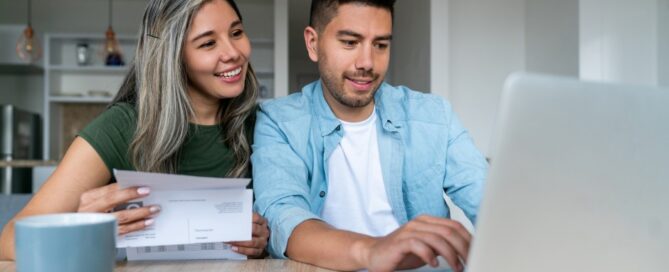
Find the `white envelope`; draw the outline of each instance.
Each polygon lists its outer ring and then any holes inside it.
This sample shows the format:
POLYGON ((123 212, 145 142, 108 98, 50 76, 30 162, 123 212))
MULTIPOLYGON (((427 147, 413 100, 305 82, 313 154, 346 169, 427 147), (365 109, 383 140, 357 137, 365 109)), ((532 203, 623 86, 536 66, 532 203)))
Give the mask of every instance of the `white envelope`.
POLYGON ((152 205, 159 205, 162 209, 154 218, 154 223, 145 229, 117 237, 117 248, 180 245, 185 245, 199 243, 211 243, 252 240, 252 190, 245 189, 251 179, 225 178, 213 178, 116 170, 113 170, 118 184, 122 188, 141 186, 150 187, 151 192, 148 196, 129 203, 127 207, 131 208, 152 205))

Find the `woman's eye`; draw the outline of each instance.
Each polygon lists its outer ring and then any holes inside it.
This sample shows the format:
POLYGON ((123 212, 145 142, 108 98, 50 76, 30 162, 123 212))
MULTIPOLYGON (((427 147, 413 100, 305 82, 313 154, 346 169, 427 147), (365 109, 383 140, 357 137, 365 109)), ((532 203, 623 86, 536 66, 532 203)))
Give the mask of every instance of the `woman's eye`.
POLYGON ((389 44, 381 43, 380 43, 375 46, 379 49, 385 49, 389 47, 389 44))
POLYGON ((243 36, 244 32, 243 30, 236 30, 232 32, 232 36, 235 37, 239 37, 243 36))
POLYGON ((209 41, 199 46, 199 48, 207 48, 211 47, 215 45, 215 43, 212 39, 212 41, 209 41))

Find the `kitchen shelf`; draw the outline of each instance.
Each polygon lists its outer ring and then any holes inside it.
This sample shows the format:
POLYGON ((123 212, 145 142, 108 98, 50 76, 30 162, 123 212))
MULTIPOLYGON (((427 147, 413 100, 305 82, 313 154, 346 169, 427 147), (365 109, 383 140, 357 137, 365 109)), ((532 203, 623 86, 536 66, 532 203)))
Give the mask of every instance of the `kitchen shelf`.
POLYGON ((60 65, 51 65, 46 68, 51 71, 81 73, 126 73, 130 70, 128 66, 103 66, 99 65, 93 66, 82 66, 60 65))
POLYGON ((50 96, 49 99, 50 102, 59 103, 96 103, 100 104, 109 103, 113 100, 113 97, 106 97, 86 96, 50 96))
MULTIPOLYGON (((104 33, 46 33, 44 43, 44 110, 45 114, 44 123, 44 159, 60 159, 77 133, 111 102, 129 70, 129 66, 105 66, 103 52, 105 38, 104 33), (82 43, 88 45, 89 60, 87 65, 77 65, 77 46, 82 43), (103 92, 109 95, 90 95, 96 92, 103 92)), ((125 35, 121 34, 117 36, 125 63, 130 63, 134 57, 134 49, 137 40, 135 35, 125 35)))

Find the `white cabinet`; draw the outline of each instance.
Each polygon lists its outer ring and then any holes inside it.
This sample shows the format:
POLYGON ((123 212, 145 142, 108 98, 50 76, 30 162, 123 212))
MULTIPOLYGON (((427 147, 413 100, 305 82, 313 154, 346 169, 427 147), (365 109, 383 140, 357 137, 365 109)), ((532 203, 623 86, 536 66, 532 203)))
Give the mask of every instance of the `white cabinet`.
POLYGON ((135 36, 127 35, 116 35, 123 54, 124 66, 104 66, 104 33, 89 34, 65 33, 45 34, 44 51, 44 155, 44 159, 60 159, 78 131, 86 123, 96 116, 80 116, 81 121, 72 123, 68 116, 77 115, 76 111, 83 107, 85 115, 94 115, 102 111, 107 103, 109 103, 117 92, 128 70, 128 64, 133 59, 136 42, 135 36), (77 48, 80 44, 87 46, 88 62, 84 65, 77 64, 77 48), (71 113, 74 108, 75 113, 71 113))

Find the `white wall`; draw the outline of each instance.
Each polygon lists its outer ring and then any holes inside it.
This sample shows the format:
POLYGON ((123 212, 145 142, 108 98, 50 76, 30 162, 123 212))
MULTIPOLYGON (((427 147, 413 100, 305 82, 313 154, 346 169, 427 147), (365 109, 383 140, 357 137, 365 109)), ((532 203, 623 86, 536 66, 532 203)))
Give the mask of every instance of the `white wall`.
MULTIPOLYGON (((100 0, 32 0, 32 10, 33 26, 35 30, 42 33, 49 32, 104 32, 108 24, 108 2, 100 0)), ((114 29, 119 33, 136 33, 146 4, 145 0, 113 0, 114 12, 114 29)), ((22 24, 26 22, 26 17, 27 11, 26 0, 17 1, 13 0, 0 0, 0 24, 22 24)))
POLYGON ((669 86, 669 0, 659 0, 658 10, 659 26, 658 30, 659 42, 659 74, 658 72, 659 80, 659 84, 663 86, 669 86))
POLYGON ((658 35, 658 0, 580 0, 580 74, 583 79, 656 85, 658 81, 658 48, 659 44, 658 35))
POLYGON ((488 154, 489 143, 495 119, 502 86, 507 76, 511 73, 525 68, 525 0, 450 0, 449 14, 450 39, 450 85, 449 98, 464 125, 473 137, 477 146, 481 149, 484 154, 488 154))
POLYGON ((526 71, 578 77, 579 70, 579 0, 527 0, 526 5, 525 20, 526 54, 526 71))
POLYGON ((430 0, 398 0, 395 5, 393 33, 393 39, 391 47, 391 57, 390 66, 388 72, 388 81, 394 85, 404 85, 414 90, 426 92, 430 91, 430 0))
POLYGON ((305 84, 319 78, 318 66, 308 58, 303 33, 306 26, 308 25, 311 0, 290 0, 289 13, 290 25, 289 34, 289 44, 290 42, 289 53, 290 65, 289 78, 290 82, 289 87, 290 93, 300 91, 305 84))
MULTIPOLYGON (((273 29, 275 34, 274 45, 274 84, 273 97, 279 97, 286 96, 289 92, 289 82, 288 78, 289 74, 289 60, 288 51, 290 44, 288 39, 289 15, 289 5, 288 0, 274 0, 274 20, 272 21, 273 29)), ((267 19, 262 17, 254 19, 259 23, 262 23, 267 28, 267 19)))
POLYGON ((449 1, 439 0, 431 0, 430 3, 430 65, 430 85, 429 89, 431 93, 439 95, 448 98, 450 90, 450 33, 450 22, 449 24, 450 16, 443 16, 449 14, 449 1))

